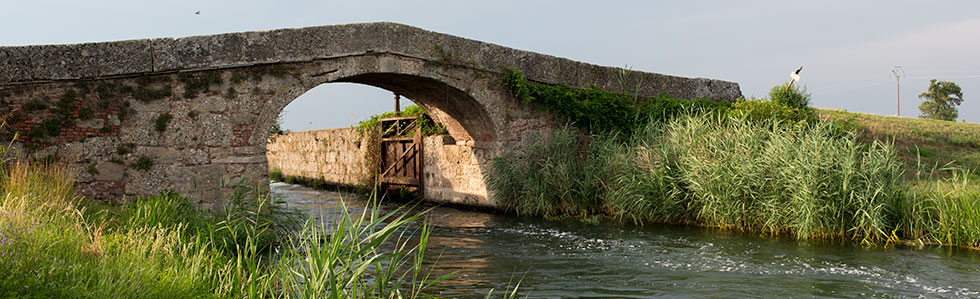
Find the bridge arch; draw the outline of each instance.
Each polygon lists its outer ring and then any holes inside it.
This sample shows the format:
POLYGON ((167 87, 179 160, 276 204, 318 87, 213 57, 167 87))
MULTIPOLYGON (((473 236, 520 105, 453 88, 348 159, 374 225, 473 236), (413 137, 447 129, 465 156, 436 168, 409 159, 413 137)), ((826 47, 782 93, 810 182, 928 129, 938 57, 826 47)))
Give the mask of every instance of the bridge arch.
MULTIPOLYGON (((500 147, 520 147, 533 131, 551 126, 563 118, 519 103, 500 83, 504 69, 520 68, 530 81, 586 88, 594 86, 620 92, 622 70, 518 50, 393 23, 367 23, 187 37, 65 45, 0 47, 0 116, 14 115, 7 130, 22 132, 16 143, 27 156, 37 157, 56 156, 76 172, 76 190, 99 199, 150 194, 169 189, 184 194, 200 205, 216 205, 231 192, 230 184, 246 176, 253 182, 265 181, 268 169, 265 154, 268 129, 289 102, 322 83, 347 82, 371 85, 403 94, 422 106, 449 129, 460 148, 480 164, 489 161, 500 147)), ((632 78, 644 84, 634 91, 644 98, 664 94, 679 98, 732 101, 741 96, 737 83, 699 78, 686 78, 634 71, 632 78)), ((470 195, 486 202, 485 186, 470 195)), ((479 164, 464 171, 480 172, 479 164)), ((469 185, 483 185, 476 178, 469 185)))

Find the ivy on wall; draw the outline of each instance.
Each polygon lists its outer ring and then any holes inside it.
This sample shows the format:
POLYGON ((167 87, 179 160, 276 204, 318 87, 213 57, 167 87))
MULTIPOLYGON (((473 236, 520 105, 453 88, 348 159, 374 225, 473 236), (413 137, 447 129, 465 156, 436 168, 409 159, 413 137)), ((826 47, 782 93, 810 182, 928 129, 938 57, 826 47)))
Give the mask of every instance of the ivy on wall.
POLYGON ((663 121, 689 111, 727 110, 731 104, 702 99, 691 100, 677 99, 664 95, 648 99, 644 99, 625 93, 616 93, 593 87, 589 89, 574 88, 564 85, 552 85, 528 81, 519 69, 509 69, 504 75, 503 84, 517 99, 525 103, 537 105, 551 111, 559 113, 567 117, 570 123, 579 128, 594 133, 617 133, 632 134, 634 130, 651 121, 663 121))

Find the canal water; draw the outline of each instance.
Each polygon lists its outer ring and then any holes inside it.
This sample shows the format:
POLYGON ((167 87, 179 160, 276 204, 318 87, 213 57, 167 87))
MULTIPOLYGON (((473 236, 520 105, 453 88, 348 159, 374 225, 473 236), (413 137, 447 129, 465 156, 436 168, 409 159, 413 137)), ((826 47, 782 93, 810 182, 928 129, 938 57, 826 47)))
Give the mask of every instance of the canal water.
MULTIPOLYGON (((434 260, 435 274, 457 272, 439 287, 437 297, 481 298, 491 289, 499 295, 519 281, 521 298, 584 298, 713 297, 741 298, 752 297, 904 297, 980 298, 980 252, 946 247, 928 247, 919 249, 887 248, 864 248, 853 245, 779 239, 697 228, 611 224, 592 225, 575 222, 562 222, 437 207, 426 215, 432 228, 427 255, 434 260)), ((291 206, 298 208, 312 217, 329 217, 340 211, 342 201, 355 213, 365 209, 367 202, 364 197, 347 193, 319 191, 296 185, 273 183, 271 192, 291 206)), ((399 206, 394 203, 382 205, 382 210, 393 210, 399 206)))

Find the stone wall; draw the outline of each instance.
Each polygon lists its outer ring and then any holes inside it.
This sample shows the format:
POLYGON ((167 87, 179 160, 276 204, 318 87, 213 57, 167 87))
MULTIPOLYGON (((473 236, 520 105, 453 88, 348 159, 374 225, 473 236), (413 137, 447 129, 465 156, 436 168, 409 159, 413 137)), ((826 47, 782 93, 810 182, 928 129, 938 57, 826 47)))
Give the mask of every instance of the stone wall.
POLYGON ((56 160, 75 174, 75 187, 81 193, 96 199, 121 200, 142 195, 153 195, 165 190, 174 190, 192 199, 199 206, 216 208, 215 204, 228 199, 235 185, 257 185, 266 182, 265 133, 269 128, 255 124, 261 111, 256 105, 273 96, 261 87, 277 85, 287 79, 239 69, 194 73, 148 75, 139 77, 71 82, 54 82, 1 89, 0 116, 5 118, 6 126, 0 129, 0 139, 7 140, 17 134, 15 145, 19 158, 29 160, 56 160), (212 81, 207 88, 192 83, 206 78, 212 81))
MULTIPOLYGON (((275 137, 269 142, 267 156, 270 169, 278 168, 284 176, 294 176, 307 178, 322 179, 328 184, 346 186, 355 186, 364 183, 370 173, 364 157, 369 149, 368 142, 361 138, 354 127, 297 132, 292 132, 275 137)), ((495 207, 495 203, 488 198, 488 191, 484 182, 483 174, 497 148, 493 147, 475 147, 472 141, 457 142, 448 135, 423 137, 423 198, 431 202, 483 207, 495 207)))
MULTIPOLYGON (((429 148, 442 162, 429 161, 432 196, 454 202, 487 202, 481 174, 497 148, 519 149, 527 143, 527 134, 562 123, 561 117, 518 101, 500 83, 507 68, 519 68, 531 81, 622 92, 622 70, 457 37, 394 23, 368 23, 185 37, 67 45, 0 47, 0 116, 8 125, 0 129, 0 142, 14 141, 24 159, 56 158, 76 173, 76 186, 83 194, 104 200, 156 194, 164 190, 175 190, 200 206, 215 208, 225 202, 238 184, 265 185, 268 172, 266 145, 269 129, 285 106, 317 85, 335 82, 356 83, 379 87, 402 95, 425 108, 448 129, 455 142, 429 148)), ((635 93, 644 98, 665 94, 678 98, 733 101, 742 95, 737 83, 700 78, 688 78, 634 71, 629 78, 643 83, 635 93)))
POLYGON ((496 147, 488 147, 483 144, 474 145, 469 142, 456 142, 449 135, 431 136, 423 138, 423 171, 424 197, 427 201, 471 206, 488 207, 497 207, 488 195, 488 191, 484 179, 484 173, 496 151, 496 147))
POLYGON ((330 185, 353 186, 363 184, 368 180, 370 173, 365 160, 365 155, 369 149, 368 144, 358 133, 356 128, 339 128, 337 129, 291 132, 271 138, 267 146, 267 157, 270 170, 279 169, 284 176, 295 176, 307 178, 321 179, 330 185))

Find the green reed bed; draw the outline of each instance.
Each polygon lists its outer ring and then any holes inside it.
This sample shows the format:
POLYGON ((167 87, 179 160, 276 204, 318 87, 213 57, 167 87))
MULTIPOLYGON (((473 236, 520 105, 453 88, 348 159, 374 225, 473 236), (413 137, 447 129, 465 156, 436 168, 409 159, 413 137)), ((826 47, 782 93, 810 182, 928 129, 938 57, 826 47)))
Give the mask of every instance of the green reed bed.
POLYGON ((975 248, 980 248, 980 186, 969 171, 960 168, 952 170, 942 170, 953 174, 951 176, 939 179, 905 184, 908 188, 907 196, 901 198, 894 204, 895 210, 893 217, 896 224, 896 231, 899 236, 913 236, 912 240, 917 243, 955 244, 975 248))
POLYGON ((891 145, 878 142, 864 143, 837 124, 829 122, 782 122, 776 119, 762 120, 733 113, 704 113, 697 115, 683 115, 662 123, 648 123, 624 142, 621 137, 605 135, 589 137, 567 130, 556 130, 525 151, 505 153, 493 162, 488 177, 496 197, 504 206, 521 214, 579 218, 591 221, 603 217, 646 223, 685 224, 790 236, 802 239, 856 240, 868 244, 904 240, 972 246, 977 246, 977 193, 943 182, 934 183, 937 189, 908 190, 912 184, 902 179, 903 170, 891 145))
POLYGON ((309 222, 303 227, 296 215, 271 203, 267 194, 246 188, 236 192, 224 211, 217 213, 195 209, 183 197, 166 192, 154 197, 140 198, 124 204, 109 204, 90 201, 73 194, 71 175, 60 167, 16 165, 7 168, 0 179, 3 196, 0 205, 0 297, 171 298, 206 297, 305 297, 422 297, 426 288, 439 280, 428 277, 421 265, 428 229, 408 230, 406 225, 421 216, 401 216, 403 211, 382 215, 375 212, 358 215, 342 214, 326 225, 309 222), (408 240, 410 234, 421 234, 421 242, 408 240))

